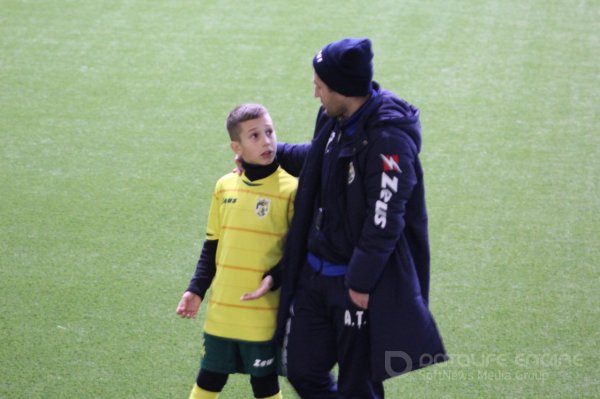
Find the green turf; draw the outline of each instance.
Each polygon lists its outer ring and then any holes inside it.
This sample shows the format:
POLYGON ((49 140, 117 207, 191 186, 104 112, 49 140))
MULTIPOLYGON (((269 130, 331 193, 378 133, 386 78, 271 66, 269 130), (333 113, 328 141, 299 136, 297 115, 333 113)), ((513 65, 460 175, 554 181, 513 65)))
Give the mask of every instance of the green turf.
MULTIPOLYGON (((600 244, 599 3, 591 1, 379 1, 369 5, 356 1, 251 2, 239 1, 0 1, 0 398, 186 398, 197 371, 201 320, 179 320, 173 312, 191 274, 201 246, 212 184, 233 166, 223 123, 228 111, 240 102, 259 101, 270 109, 281 141, 299 142, 309 139, 318 103, 312 96, 311 58, 321 45, 345 36, 369 36, 374 42, 375 79, 421 108, 432 252, 431 306, 453 361, 385 382, 389 398, 591 398, 600 396, 600 297, 598 293, 600 244)), ((246 399, 252 395, 245 377, 233 376, 223 396, 246 399)), ((282 380, 285 397, 295 397, 288 384, 282 380)))

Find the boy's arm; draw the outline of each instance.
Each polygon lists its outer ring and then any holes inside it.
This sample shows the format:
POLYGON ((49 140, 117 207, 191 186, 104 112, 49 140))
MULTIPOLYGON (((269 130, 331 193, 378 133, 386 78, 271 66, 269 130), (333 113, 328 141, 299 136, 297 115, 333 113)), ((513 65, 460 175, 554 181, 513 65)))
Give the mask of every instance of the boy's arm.
POLYGON ((206 292, 209 288, 216 271, 216 251, 218 240, 205 240, 202 251, 194 274, 187 289, 184 293, 176 309, 177 314, 184 318, 194 318, 199 310, 202 301, 206 292))
POLYGON ((281 283, 281 275, 282 271, 281 266, 281 261, 280 261, 273 267, 263 275, 263 279, 268 276, 269 276, 273 279, 273 283, 270 289, 271 291, 275 291, 276 290, 280 287, 281 283))
POLYGON ((206 231, 206 235, 207 239, 204 241, 202 250, 193 276, 176 310, 177 314, 185 318, 193 318, 197 314, 201 303, 216 273, 216 258, 220 224, 220 216, 219 208, 221 201, 219 194, 222 179, 218 179, 214 189, 210 207, 206 231))
POLYGON ((196 269, 187 289, 187 291, 191 292, 197 295, 201 298, 203 298, 211 284, 216 272, 216 255, 218 240, 205 240, 203 246, 199 259, 197 263, 196 269))
POLYGON ((274 291, 280 287, 281 277, 281 268, 280 262, 264 274, 259 287, 254 291, 249 293, 245 293, 239 300, 245 301, 257 299, 264 296, 270 291, 274 291))

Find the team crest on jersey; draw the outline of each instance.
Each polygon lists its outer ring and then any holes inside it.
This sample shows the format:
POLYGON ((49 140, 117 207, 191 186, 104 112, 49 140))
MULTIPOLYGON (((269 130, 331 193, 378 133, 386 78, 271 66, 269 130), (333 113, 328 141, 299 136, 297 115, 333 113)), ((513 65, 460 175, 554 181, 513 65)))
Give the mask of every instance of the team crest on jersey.
POLYGON ((255 211, 258 217, 262 218, 266 216, 269 212, 270 208, 270 203, 271 203, 270 199, 264 198, 258 198, 257 202, 256 203, 255 211))
POLYGON ((353 163, 354 162, 350 162, 348 167, 348 171, 347 184, 350 185, 354 180, 356 175, 355 170, 353 163))

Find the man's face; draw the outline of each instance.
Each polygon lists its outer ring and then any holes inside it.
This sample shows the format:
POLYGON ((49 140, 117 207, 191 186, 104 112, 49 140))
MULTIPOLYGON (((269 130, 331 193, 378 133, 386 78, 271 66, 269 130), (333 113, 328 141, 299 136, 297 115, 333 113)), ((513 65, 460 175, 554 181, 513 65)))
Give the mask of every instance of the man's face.
POLYGON ((315 72, 313 81, 314 83, 314 96, 320 98, 321 103, 325 110, 327 115, 333 118, 346 116, 347 108, 345 103, 346 97, 330 89, 319 77, 315 72))
POLYGON ((239 124, 240 136, 239 141, 231 141, 231 149, 246 162, 257 165, 268 165, 273 162, 276 154, 277 142, 276 135, 271 118, 268 113, 258 118, 245 121, 239 124))

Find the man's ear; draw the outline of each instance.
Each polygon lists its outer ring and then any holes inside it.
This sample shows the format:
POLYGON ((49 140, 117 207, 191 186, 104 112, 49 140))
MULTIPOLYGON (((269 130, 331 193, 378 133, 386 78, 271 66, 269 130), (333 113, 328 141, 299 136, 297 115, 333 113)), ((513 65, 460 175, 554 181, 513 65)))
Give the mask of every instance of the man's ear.
POLYGON ((236 141, 231 141, 230 144, 230 146, 233 152, 236 154, 241 156, 241 153, 242 151, 240 143, 236 141))

